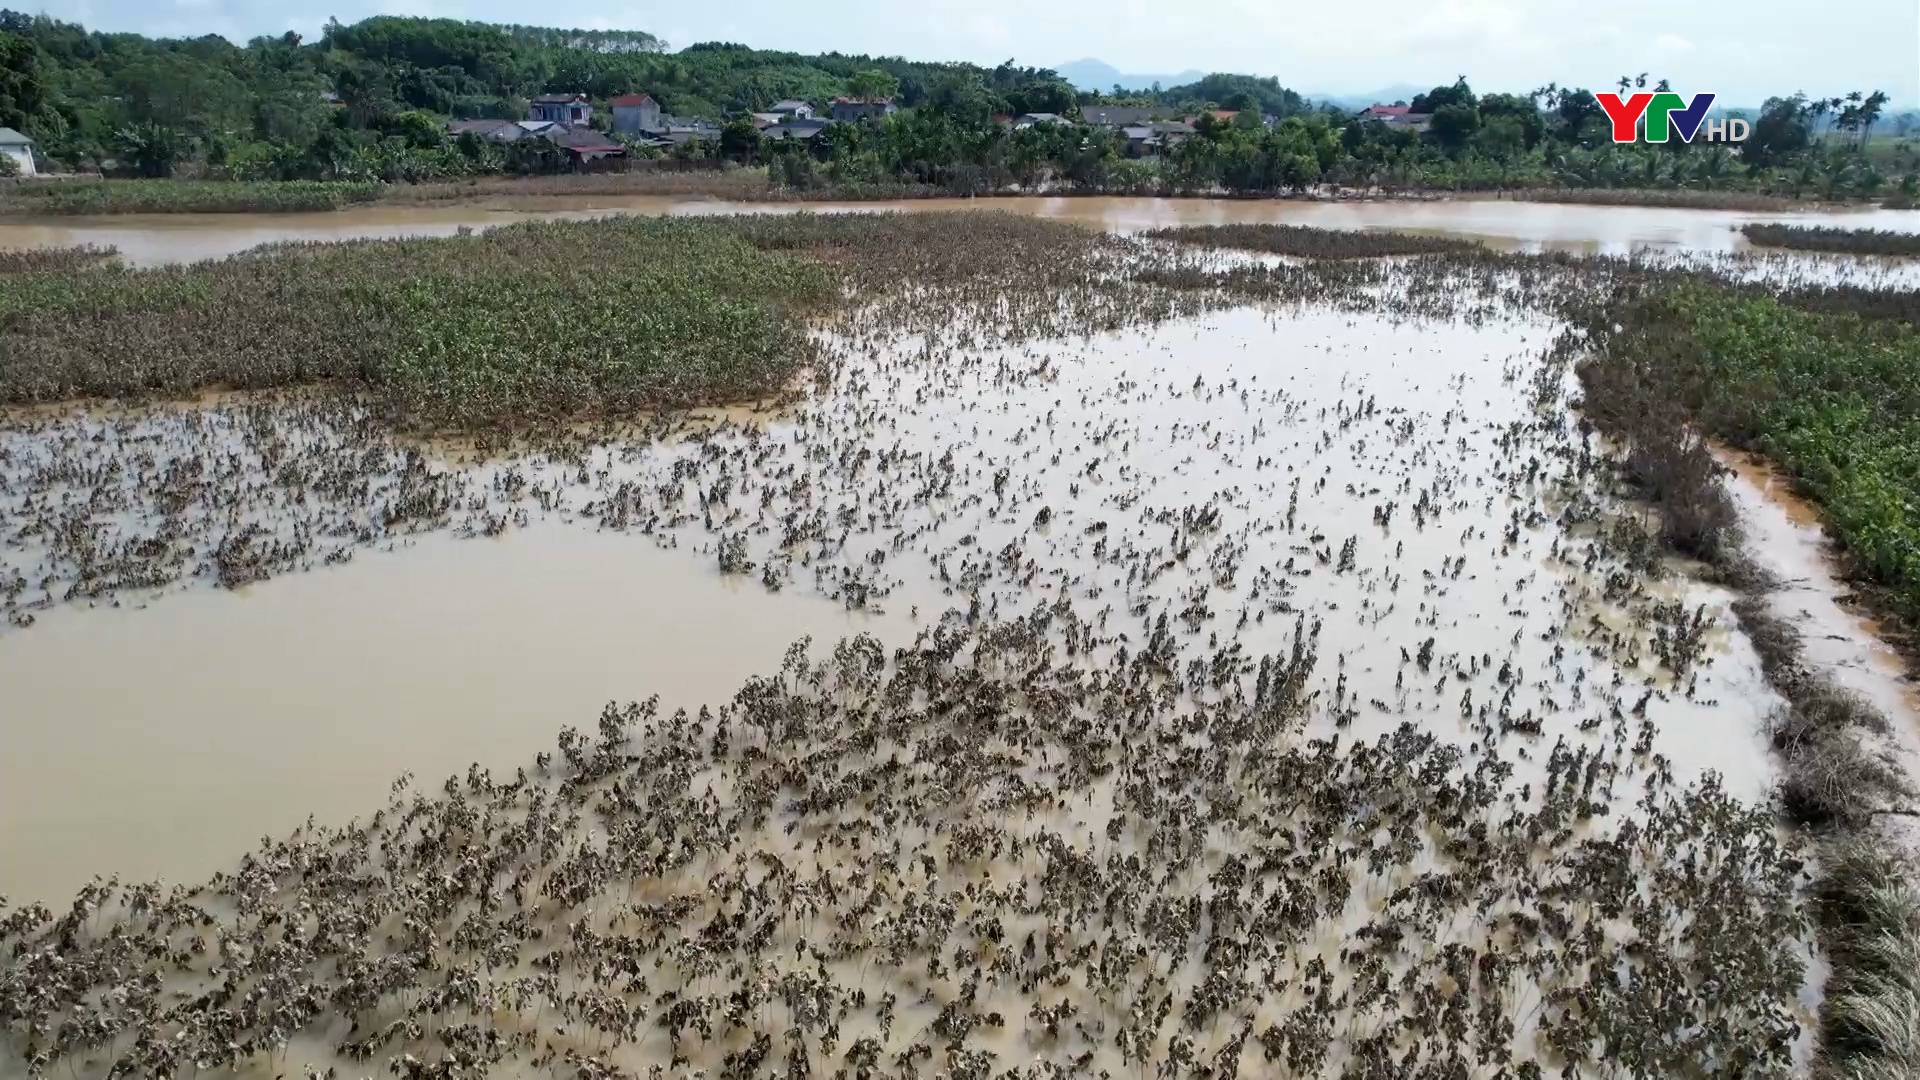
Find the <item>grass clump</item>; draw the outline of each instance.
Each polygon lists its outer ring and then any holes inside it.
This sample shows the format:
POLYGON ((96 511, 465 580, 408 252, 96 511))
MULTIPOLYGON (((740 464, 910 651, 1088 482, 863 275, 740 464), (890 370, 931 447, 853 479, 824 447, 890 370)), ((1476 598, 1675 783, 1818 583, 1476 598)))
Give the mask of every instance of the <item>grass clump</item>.
POLYGON ((1190 246, 1251 250, 1312 259, 1342 259, 1433 254, 1460 254, 1483 249, 1477 242, 1448 237, 1399 232, 1344 230, 1282 224, 1230 224, 1168 227, 1147 231, 1144 236, 1190 246))
POLYGON ((439 430, 518 426, 762 396, 786 385, 808 356, 803 309, 832 299, 831 279, 817 265, 754 247, 710 223, 632 217, 616 221, 518 224, 474 236, 275 247, 188 267, 38 275, 0 297, 0 403, 25 404, 93 397, 178 396, 210 388, 263 389, 329 382, 370 396, 378 411, 405 428, 439 430))
POLYGON ((1833 964, 1823 1004, 1825 1043, 1821 1074, 1851 1080, 1877 1080, 1920 1075, 1920 893, 1887 845, 1865 836, 1830 847, 1823 854, 1826 869, 1815 908, 1833 964))
POLYGON ((101 265, 115 258, 117 254, 116 248, 90 245, 80 245, 65 247, 44 247, 13 250, 0 250, 0 275, 7 275, 76 269, 101 265))
POLYGON ((300 181, 228 181, 147 179, 141 180, 61 181, 27 182, 11 186, 0 200, 0 210, 31 214, 62 214, 297 212, 331 210, 381 201, 388 185, 375 182, 300 181))
POLYGON ((1920 256, 1920 235, 1889 230, 1854 229, 1820 226, 1800 226, 1764 223, 1748 223, 1740 230, 1751 243, 1762 246, 1808 251, 1897 256, 1920 256))
POLYGON ((1513 198, 1523 201, 1566 204, 1758 211, 1779 211, 1806 207, 1805 202, 1783 196, 1757 192, 1695 189, 1613 188, 1536 188, 1513 192, 1513 198))

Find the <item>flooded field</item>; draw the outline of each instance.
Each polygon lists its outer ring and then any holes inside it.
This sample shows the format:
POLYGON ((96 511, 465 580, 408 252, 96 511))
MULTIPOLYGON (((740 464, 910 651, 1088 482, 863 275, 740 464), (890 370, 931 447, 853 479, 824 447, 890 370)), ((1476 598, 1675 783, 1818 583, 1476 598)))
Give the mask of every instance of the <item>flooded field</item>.
MULTIPOLYGON (((818 332, 811 376, 779 408, 710 410, 492 448, 394 435, 351 397, 213 395, 193 405, 35 409, 0 429, 0 684, 9 688, 0 768, 0 892, 24 907, 0 932, 61 942, 18 963, 0 1070, 224 1074, 692 1076, 1155 1075, 1792 1075, 1810 1056, 1823 976, 1804 895, 1811 852, 1775 819, 1772 735, 1783 704, 1722 588, 1662 552, 1653 513, 1628 496, 1605 446, 1574 412, 1561 327, 1514 300, 1531 288, 1467 270, 1450 282, 1353 278, 1341 302, 1229 304, 1222 293, 1154 316, 980 295, 974 309, 904 315, 876 304, 818 332), (1072 332, 1004 334, 980 318, 995 310, 1078 312, 1072 332)), ((1481 204, 1523 244, 1558 245, 1547 216, 1598 209, 1481 204)), ((1884 658, 1809 651, 1822 663, 1872 665, 1861 691, 1905 711, 1884 658)), ((1755 484, 1743 504, 1757 535, 1800 527, 1755 484)), ((1651 211, 1613 209, 1601 247, 1638 244, 1651 211)), ((1133 229, 1208 210, 1190 205, 1102 224, 1133 229)), ((1056 213, 1135 213, 1097 200, 1060 200, 1056 213)), ((1832 598, 1823 578, 1782 611, 1832 598)))
POLYGON ((460 230, 530 219, 586 219, 621 214, 676 215, 818 212, 937 212, 991 210, 1070 220, 1113 231, 1136 232, 1167 226, 1238 222, 1299 224, 1342 229, 1391 229, 1475 238, 1501 250, 1553 250, 1589 254, 1622 254, 1645 249, 1708 252, 1746 251, 1750 246, 1738 230, 1746 222, 1816 223, 1902 231, 1920 231, 1920 212, 1877 210, 1783 213, 1554 204, 1492 199, 1333 202, 1092 197, 1035 197, 972 199, 917 199, 888 202, 749 203, 654 196, 571 197, 550 210, 391 206, 302 214, 117 215, 97 218, 0 219, 0 250, 85 244, 116 247, 131 265, 155 265, 221 257, 266 243, 450 235, 460 230))
MULTIPOLYGON (((489 521, 531 511, 536 525, 470 544, 428 540, 396 552, 362 549, 309 495, 299 519, 269 508, 258 520, 289 532, 337 533, 352 562, 227 593, 207 591, 38 613, 30 630, 0 636, 0 680, 13 687, 9 723, 24 750, 0 765, 9 812, 0 854, 0 892, 52 898, 113 871, 185 880, 213 870, 236 843, 295 827, 309 812, 349 817, 402 768, 439 776, 475 760, 506 767, 544 748, 557 724, 609 701, 660 692, 668 704, 698 706, 772 663, 803 634, 829 642, 866 627, 895 647, 953 605, 1007 618, 1057 603, 1091 624, 1086 649, 1165 647, 1171 669, 1226 653, 1239 661, 1286 649, 1300 616, 1312 616, 1323 653, 1338 660, 1314 685, 1340 727, 1371 739, 1411 717, 1473 742, 1460 701, 1494 702, 1518 726, 1540 727, 1587 695, 1616 700, 1609 663, 1624 655, 1639 684, 1661 671, 1648 643, 1652 614, 1725 602, 1674 577, 1639 597, 1582 563, 1593 542, 1561 524, 1566 446, 1542 445, 1513 460, 1543 326, 1504 330, 1246 310, 1151 332, 976 356, 961 370, 912 364, 913 345, 873 358, 855 350, 825 396, 780 419, 702 431, 692 441, 602 447, 581 463, 519 461, 517 499, 503 494, 496 470, 433 464, 455 505, 483 499, 489 521), (1403 656, 1426 649, 1422 670, 1452 674, 1406 686, 1403 656), (1501 678, 1500 671, 1555 670, 1551 680, 1501 678), (102 654, 126 658, 103 676, 87 674, 102 654), (715 568, 723 548, 742 571, 724 578, 715 568), (271 790, 261 815, 231 814, 271 790), (71 816, 63 798, 97 809, 98 817, 71 816), (143 751, 96 761, 104 744, 143 751)), ((1683 777, 1713 768, 1749 799, 1765 791, 1764 689, 1737 640, 1718 627, 1702 630, 1703 661, 1612 702, 1665 733, 1660 748, 1683 777)), ((194 435, 136 427, 118 445, 156 445, 156 473, 231 451, 234 431, 216 423, 194 435)))

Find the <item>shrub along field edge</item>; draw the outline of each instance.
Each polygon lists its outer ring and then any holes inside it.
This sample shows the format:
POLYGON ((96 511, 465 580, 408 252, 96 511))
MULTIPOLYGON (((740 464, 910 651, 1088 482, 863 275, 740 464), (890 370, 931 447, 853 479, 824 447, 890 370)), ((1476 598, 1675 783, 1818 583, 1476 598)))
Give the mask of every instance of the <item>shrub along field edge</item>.
POLYGON ((1920 894, 1875 819, 1910 812, 1911 789, 1862 745, 1862 734, 1890 730, 1887 717, 1805 665, 1797 632, 1766 607, 1767 583, 1742 554, 1737 515, 1702 432, 1769 454, 1810 490, 1857 569, 1880 583, 1882 603, 1908 621, 1920 614, 1920 558, 1911 555, 1916 521, 1909 439, 1920 433, 1911 373, 1920 369, 1920 341, 1905 323, 1800 307, 1742 289, 1645 281, 1626 284, 1582 326, 1589 353, 1578 365, 1585 417, 1625 446, 1624 470, 1661 512, 1664 539, 1675 551, 1707 561, 1741 594, 1733 607, 1788 708, 1775 721, 1771 740, 1783 763, 1778 792, 1782 817, 1814 838, 1818 866, 1813 886, 1818 937, 1832 969, 1823 997, 1818 1076, 1853 1077, 1911 1076, 1920 1064, 1920 894))

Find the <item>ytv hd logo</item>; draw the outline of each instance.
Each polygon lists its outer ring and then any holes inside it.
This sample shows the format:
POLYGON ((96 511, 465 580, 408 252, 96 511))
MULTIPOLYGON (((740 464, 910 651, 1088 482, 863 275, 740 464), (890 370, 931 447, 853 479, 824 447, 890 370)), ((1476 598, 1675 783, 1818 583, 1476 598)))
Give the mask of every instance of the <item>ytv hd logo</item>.
POLYGON ((1631 93, 1595 93, 1595 99, 1611 120, 1613 141, 1618 144, 1637 142, 1637 129, 1643 114, 1645 119, 1644 139, 1650 143, 1667 143, 1670 131, 1689 145, 1699 133, 1708 141, 1743 141, 1749 133, 1748 122, 1739 118, 1705 121, 1705 116, 1715 98, 1713 93, 1694 94, 1690 103, 1676 93, 1662 91, 1631 93))

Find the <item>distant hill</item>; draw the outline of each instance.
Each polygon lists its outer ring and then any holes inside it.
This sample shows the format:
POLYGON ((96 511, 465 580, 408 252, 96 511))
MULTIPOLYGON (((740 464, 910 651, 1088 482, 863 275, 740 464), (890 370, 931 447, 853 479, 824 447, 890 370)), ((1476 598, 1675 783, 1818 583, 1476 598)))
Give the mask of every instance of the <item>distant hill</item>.
MULTIPOLYGON (((1167 74, 1125 73, 1098 59, 1088 58, 1060 65, 1055 69, 1062 78, 1080 90, 1105 92, 1117 85, 1131 91, 1147 91, 1157 82, 1163 89, 1193 84, 1205 77, 1205 72, 1193 69, 1167 74)), ((1377 103, 1385 104, 1412 99, 1416 95, 1431 90, 1430 85, 1394 84, 1375 91, 1355 93, 1311 93, 1303 95, 1317 104, 1330 104, 1347 111, 1355 111, 1377 103)))
POLYGON ((1391 104, 1397 101, 1410 101, 1414 96, 1431 90, 1432 86, 1418 86, 1411 84, 1395 84, 1374 91, 1359 93, 1307 93, 1306 96, 1316 103, 1333 105, 1349 112, 1360 110, 1374 104, 1391 104))
POLYGON ((1157 81, 1163 88, 1192 83, 1202 79, 1205 73, 1197 70, 1189 70, 1172 74, 1127 74, 1098 59, 1087 58, 1058 66, 1056 70, 1060 76, 1078 89, 1089 91, 1107 91, 1118 85, 1128 90, 1149 90, 1157 81))

